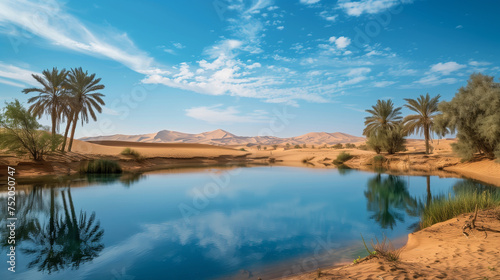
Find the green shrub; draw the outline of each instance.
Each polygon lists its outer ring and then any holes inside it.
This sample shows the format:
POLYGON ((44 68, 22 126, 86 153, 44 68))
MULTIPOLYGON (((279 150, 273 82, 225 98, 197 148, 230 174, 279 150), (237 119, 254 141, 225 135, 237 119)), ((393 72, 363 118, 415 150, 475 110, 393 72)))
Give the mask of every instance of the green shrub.
POLYGON ((362 144, 357 147, 359 150, 368 150, 368 146, 366 144, 362 144))
POLYGON ((301 146, 299 145, 295 145, 294 148, 297 149, 301 149, 301 146))
POLYGON ((141 156, 139 152, 130 148, 126 148, 120 153, 123 155, 129 155, 134 157, 135 158, 140 158, 141 156))
POLYGON ((81 166, 80 171, 80 173, 85 174, 115 174, 122 173, 122 169, 121 167, 116 161, 103 159, 100 159, 96 160, 92 160, 81 166))
POLYGON ((345 148, 352 149, 352 148, 356 148, 356 145, 351 143, 347 143, 346 145, 345 143, 345 148))
POLYGON ((382 155, 377 155, 373 157, 373 160, 375 164, 380 164, 386 161, 386 158, 382 155))
POLYGON ((333 145, 332 148, 337 149, 342 149, 343 147, 344 146, 340 143, 333 145))
POLYGON ((345 152, 342 152, 337 156, 336 161, 342 163, 349 160, 354 157, 350 154, 345 152))
POLYGON ((242 151, 246 151, 244 152, 248 151, 244 148, 241 148, 238 150, 242 151))
POLYGON ((421 228, 425 228, 437 223, 453 218, 461 214, 467 213, 475 211, 476 204, 479 209, 485 209, 500 206, 500 191, 496 190, 487 190, 480 192, 476 190, 470 190, 468 191, 463 191, 459 192, 452 197, 449 195, 448 197, 444 196, 440 196, 432 200, 432 201, 423 211, 421 222, 421 228))

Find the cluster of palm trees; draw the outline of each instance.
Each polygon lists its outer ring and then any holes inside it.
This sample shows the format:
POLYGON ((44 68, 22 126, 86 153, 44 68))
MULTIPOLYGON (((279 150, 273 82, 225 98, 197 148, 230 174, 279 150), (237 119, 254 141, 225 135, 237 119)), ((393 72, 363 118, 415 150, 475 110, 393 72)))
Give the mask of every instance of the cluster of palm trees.
MULTIPOLYGON (((365 118, 365 128, 362 134, 370 138, 377 138, 383 141, 391 141, 390 138, 397 134, 401 139, 410 134, 423 134, 425 139, 426 154, 429 154, 431 150, 430 142, 431 138, 431 133, 434 132, 440 135, 444 135, 448 132, 439 130, 434 126, 434 120, 439 111, 438 107, 440 95, 431 98, 428 92, 425 96, 421 95, 416 99, 404 99, 407 103, 405 107, 417 113, 409 115, 404 118, 400 115, 402 107, 395 108, 392 100, 378 100, 376 105, 371 107, 373 108, 365 111, 372 114, 365 118)), ((389 149, 389 153, 397 152, 392 149, 389 149)))
POLYGON ((51 131, 53 139, 59 130, 60 123, 66 121, 66 126, 61 151, 65 151, 68 135, 71 127, 71 134, 68 145, 67 151, 71 151, 75 132, 78 121, 84 122, 88 123, 90 118, 97 120, 96 112, 101 113, 102 107, 105 103, 102 98, 104 95, 96 91, 104 89, 104 85, 100 84, 101 78, 95 78, 96 74, 90 74, 81 68, 74 68, 69 71, 65 69, 59 70, 55 67, 51 71, 47 69, 42 72, 42 76, 34 74, 32 75, 35 80, 43 86, 39 88, 25 88, 22 93, 38 93, 38 95, 29 99, 27 103, 32 103, 28 111, 39 118, 45 114, 50 116, 52 124, 51 131))

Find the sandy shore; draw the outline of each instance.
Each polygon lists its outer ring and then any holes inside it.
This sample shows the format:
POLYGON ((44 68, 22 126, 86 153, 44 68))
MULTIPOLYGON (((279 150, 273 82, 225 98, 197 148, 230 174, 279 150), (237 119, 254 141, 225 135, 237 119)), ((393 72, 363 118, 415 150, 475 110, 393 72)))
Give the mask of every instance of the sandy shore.
POLYGON ((399 261, 388 261, 382 258, 366 258, 357 264, 351 264, 340 267, 321 270, 321 275, 319 279, 317 271, 287 278, 285 280, 342 279, 435 279, 500 279, 500 208, 479 212, 476 224, 477 228, 469 232, 469 238, 462 233, 462 227, 469 214, 465 214, 414 233, 409 234, 408 243, 402 248, 399 261))
POLYGON ((408 140, 407 151, 393 155, 383 154, 384 162, 375 164, 373 160, 375 152, 356 149, 344 149, 318 148, 286 149, 282 147, 276 148, 263 146, 260 150, 255 146, 215 146, 202 144, 162 143, 148 143, 113 141, 87 142, 75 140, 73 148, 73 152, 59 153, 47 156, 45 161, 37 162, 31 160, 26 156, 21 157, 7 154, 0 155, 0 167, 12 166, 16 167, 18 177, 32 177, 48 175, 57 176, 74 174, 78 172, 82 162, 93 159, 106 158, 119 161, 125 171, 136 172, 141 172, 165 168, 173 168, 218 165, 232 163, 285 165, 315 168, 337 168, 333 162, 340 153, 345 152, 350 154, 354 157, 345 163, 347 167, 363 170, 373 170, 381 167, 394 174, 435 175, 446 177, 466 177, 476 179, 489 184, 500 186, 500 163, 487 159, 479 159, 475 161, 463 163, 452 151, 450 144, 456 140, 448 140, 434 141, 434 154, 424 155, 424 140, 408 140), (134 149, 141 154, 142 160, 137 160, 130 156, 126 156, 119 154, 127 147, 134 149))

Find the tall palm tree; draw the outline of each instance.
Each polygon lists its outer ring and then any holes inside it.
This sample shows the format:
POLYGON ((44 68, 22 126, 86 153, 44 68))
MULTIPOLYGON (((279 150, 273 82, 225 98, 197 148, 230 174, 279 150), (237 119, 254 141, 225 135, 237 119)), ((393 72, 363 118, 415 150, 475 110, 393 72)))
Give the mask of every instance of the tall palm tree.
POLYGON ((39 95, 29 99, 27 103, 33 103, 29 109, 30 112, 39 117, 46 113, 51 116, 52 126, 52 136, 55 136, 58 129, 61 111, 60 110, 61 99, 66 94, 66 90, 64 86, 68 72, 64 69, 59 71, 55 66, 52 71, 46 70, 42 71, 42 76, 32 74, 33 78, 43 86, 42 88, 27 88, 22 91, 25 94, 33 92, 39 93, 39 95))
POLYGON ((405 117, 403 121, 405 124, 406 131, 411 134, 416 133, 423 133, 425 138, 426 154, 430 154, 430 146, 431 130, 433 130, 434 123, 434 119, 438 111, 438 105, 440 96, 439 94, 431 99, 428 93, 425 96, 421 95, 416 99, 403 99, 409 104, 403 105, 407 108, 419 114, 409 115, 405 117))
POLYGON ((102 78, 95 78, 95 73, 90 75, 80 67, 72 69, 68 76, 67 87, 71 91, 73 103, 71 103, 73 115, 71 116, 72 120, 72 127, 68 151, 71 151, 75 131, 78 120, 80 119, 82 123, 89 121, 89 115, 95 121, 97 120, 96 111, 100 114, 102 110, 101 105, 105 105, 105 102, 102 100, 103 94, 96 92, 105 88, 105 86, 99 83, 102 78))
POLYGON ((367 136, 374 135, 380 133, 384 133, 397 127, 398 123, 402 120, 400 109, 401 111, 402 107, 394 108, 394 103, 390 100, 377 100, 377 104, 370 109, 365 111, 372 115, 365 118, 365 128, 363 131, 363 135, 367 136))

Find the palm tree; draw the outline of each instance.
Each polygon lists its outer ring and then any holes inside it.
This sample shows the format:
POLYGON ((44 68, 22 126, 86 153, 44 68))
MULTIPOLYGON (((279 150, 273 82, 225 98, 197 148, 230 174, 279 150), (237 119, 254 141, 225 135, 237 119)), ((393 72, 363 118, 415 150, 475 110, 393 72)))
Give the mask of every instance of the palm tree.
POLYGON ((52 136, 54 137, 58 128, 61 111, 60 110, 61 99, 65 95, 66 91, 64 84, 68 73, 64 68, 60 71, 54 67, 52 71, 46 70, 42 71, 42 76, 32 74, 33 78, 43 86, 42 88, 27 88, 22 91, 25 94, 33 92, 39 93, 39 95, 29 99, 27 103, 33 103, 28 110, 40 118, 45 112, 51 116, 52 126, 52 136))
POLYGON ((393 103, 390 99, 386 101, 384 100, 377 100, 377 104, 370 109, 365 111, 372 115, 365 118, 365 128, 363 131, 363 135, 368 136, 386 132, 395 128, 402 119, 400 110, 402 109, 401 107, 395 108, 393 103))
POLYGON ((75 131, 78 120, 81 119, 82 123, 89 121, 89 115, 95 122, 97 118, 95 111, 101 113, 102 110, 101 105, 106 105, 102 98, 104 95, 95 91, 104 89, 105 85, 99 84, 102 78, 95 78, 96 73, 89 75, 87 71, 84 72, 81 67, 79 68, 72 69, 68 76, 67 87, 71 91, 72 97, 71 109, 73 113, 71 115, 72 127, 68 151, 71 151, 75 131))
POLYGON ((439 94, 431 99, 429 94, 427 92, 426 96, 420 95, 419 99, 403 99, 409 104, 403 105, 407 108, 413 111, 419 113, 417 114, 409 115, 405 117, 403 121, 405 124, 405 130, 410 134, 423 132, 425 140, 426 154, 430 154, 430 143, 429 145, 431 131, 434 125, 434 119, 438 110, 438 105, 440 96, 439 94))

